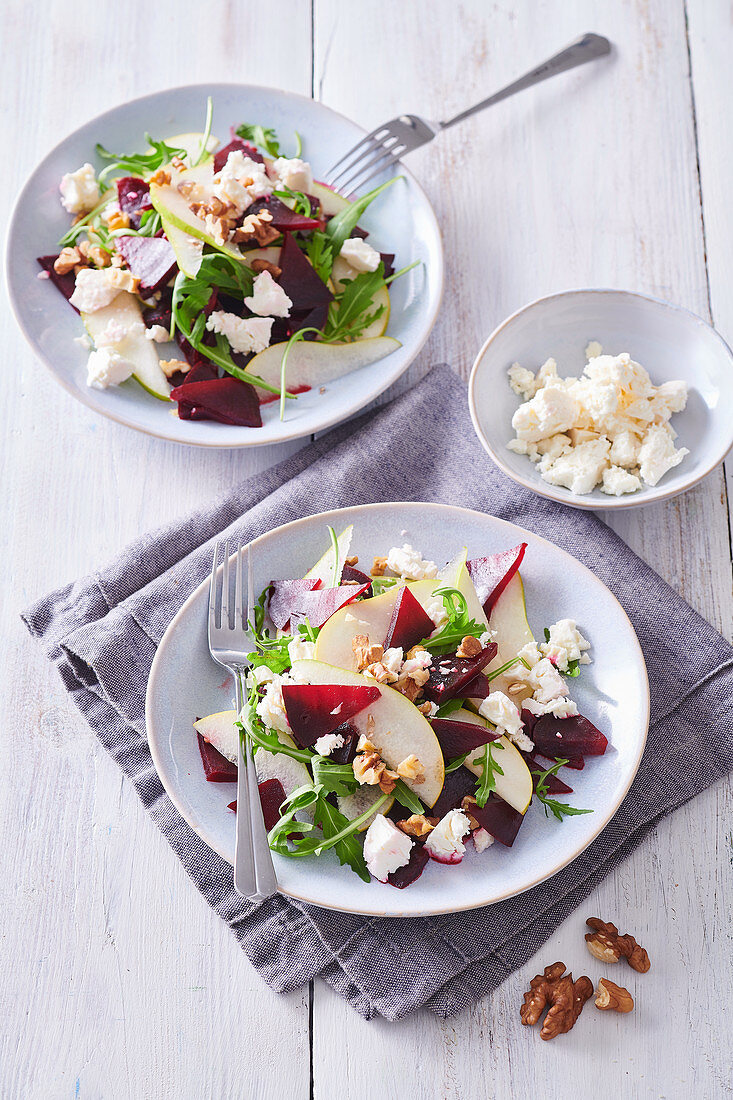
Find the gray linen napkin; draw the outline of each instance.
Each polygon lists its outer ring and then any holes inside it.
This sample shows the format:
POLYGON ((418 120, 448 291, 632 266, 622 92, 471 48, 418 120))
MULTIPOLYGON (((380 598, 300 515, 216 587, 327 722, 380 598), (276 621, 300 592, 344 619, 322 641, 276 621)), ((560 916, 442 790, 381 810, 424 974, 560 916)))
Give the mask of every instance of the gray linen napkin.
POLYGON ((276 990, 287 992, 319 974, 363 1015, 399 1019, 423 1004, 447 1018, 489 992, 533 955, 558 925, 665 815, 733 768, 733 649, 595 516, 541 499, 505 478, 485 456, 471 429, 464 384, 446 367, 439 367, 403 397, 336 430, 264 474, 240 484, 211 507, 137 540, 107 567, 43 598, 23 616, 58 668, 66 688, 102 742, 137 789, 138 794, 207 901, 228 924, 260 975, 276 990), (590 567, 614 592, 630 616, 646 656, 652 693, 651 731, 639 773, 622 807, 596 841, 566 869, 527 893, 481 910, 422 919, 375 919, 337 913, 275 897, 255 909, 233 891, 231 868, 201 842, 171 805, 155 772, 145 737, 144 704, 146 681, 157 644, 182 602, 210 571, 210 540, 228 530, 249 540, 280 524, 308 514, 356 503, 405 499, 446 502, 492 513, 551 539, 590 567))

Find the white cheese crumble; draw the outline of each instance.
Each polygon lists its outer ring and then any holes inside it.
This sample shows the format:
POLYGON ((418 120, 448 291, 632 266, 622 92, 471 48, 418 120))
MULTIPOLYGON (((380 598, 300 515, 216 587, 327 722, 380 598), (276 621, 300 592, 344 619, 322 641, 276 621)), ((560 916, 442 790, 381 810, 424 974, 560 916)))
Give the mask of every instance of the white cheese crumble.
POLYGON ((151 327, 146 329, 145 335, 146 339, 159 343, 170 342, 170 335, 168 330, 164 327, 160 325, 152 325, 151 327))
POLYGON ((364 855, 369 872, 381 882, 386 882, 388 875, 408 863, 413 842, 409 836, 396 827, 392 821, 378 813, 367 830, 364 842, 364 855))
POLYGON ((441 629, 448 621, 448 613, 441 597, 433 597, 425 606, 426 613, 435 625, 435 630, 441 629))
POLYGON ((134 371, 136 366, 108 345, 91 352, 87 365, 87 385, 93 388, 105 389, 111 386, 116 386, 128 379, 134 371))
POLYGON ((316 740, 313 746, 314 751, 321 756, 328 756, 336 749, 343 747, 345 740, 344 736, 336 733, 332 733, 323 735, 316 740))
POLYGON ((475 849, 478 853, 481 853, 494 843, 494 838, 487 830, 482 827, 480 827, 473 832, 472 837, 475 849))
POLYGON ((578 629, 575 620, 566 618, 557 621, 549 629, 549 640, 540 645, 541 652, 562 672, 567 671, 569 664, 574 661, 584 664, 592 663, 587 652, 590 648, 590 643, 578 629))
POLYGON ((233 351, 247 354, 252 352, 257 353, 263 350, 269 346, 273 318, 269 317, 242 318, 230 313, 222 311, 215 311, 210 314, 206 324, 207 330, 222 334, 226 337, 233 351))
POLYGON ((230 153, 224 166, 214 180, 213 195, 225 203, 234 205, 239 215, 250 206, 256 199, 268 196, 272 193, 273 185, 267 174, 265 165, 250 158, 239 149, 230 153))
POLYGON ((315 643, 295 636, 292 641, 288 644, 288 652, 291 664, 299 660, 310 660, 315 659, 315 643))
POLYGON ((539 702, 535 699, 531 697, 524 700, 522 706, 532 714, 539 716, 550 713, 559 718, 564 718, 578 714, 578 708, 574 701, 567 697, 557 698, 545 703, 539 702))
POLYGON ((385 650, 380 663, 391 673, 397 677, 399 677, 403 664, 403 651, 402 647, 393 647, 385 650))
POLYGON ((361 238, 348 238, 341 247, 340 256, 347 261, 352 268, 359 273, 376 271, 381 259, 379 252, 361 238))
POLYGON ((465 853, 465 846, 462 839, 470 832, 470 824, 468 818, 464 812, 458 809, 453 809, 448 812, 438 823, 429 834, 425 842, 425 848, 433 858, 441 862, 459 862, 465 853))
POLYGON ((280 157, 275 160, 272 168, 280 185, 299 192, 307 193, 313 188, 313 177, 310 164, 299 158, 286 158, 280 157))
POLYGON ((107 275, 108 269, 101 269, 83 268, 76 274, 75 288, 70 298, 70 303, 83 313, 91 313, 107 306, 113 301, 122 288, 114 284, 107 275))
POLYGON ((675 435, 669 423, 672 415, 685 409, 688 388, 684 381, 668 381, 655 388, 646 370, 626 353, 616 356, 604 355, 599 344, 592 340, 586 349, 587 362, 581 377, 559 378, 555 361, 549 358, 536 375, 515 363, 507 371, 510 388, 524 400, 511 418, 516 437, 507 444, 508 449, 537 463, 540 476, 549 483, 567 488, 575 494, 587 494, 598 486, 608 495, 618 496, 639 490, 643 483, 653 486, 689 452, 686 448, 675 449, 675 435))
POLYGON ((401 547, 394 547, 389 550, 387 557, 387 565, 389 569, 405 579, 411 580, 432 579, 436 577, 438 571, 437 566, 434 562, 423 559, 422 554, 406 543, 401 547))
POLYGON ((274 279, 271 273, 265 270, 256 276, 253 282, 253 292, 252 296, 244 298, 244 303, 250 311, 260 316, 279 317, 288 317, 292 306, 292 301, 281 287, 274 279))
POLYGON ((89 212, 96 206, 100 198, 99 188, 95 178, 94 170, 91 164, 86 163, 74 172, 63 175, 59 187, 62 205, 68 213, 77 215, 89 212))
POLYGON ((503 733, 519 747, 529 752, 535 746, 523 732, 523 725, 519 709, 504 693, 496 691, 492 693, 480 703, 479 714, 493 724, 499 732, 503 733))
POLYGON ((286 674, 281 676, 276 675, 266 684, 264 695, 257 705, 256 710, 257 715, 261 718, 266 727, 283 732, 289 732, 290 728, 288 723, 282 691, 282 687, 284 683, 292 682, 291 677, 286 674))

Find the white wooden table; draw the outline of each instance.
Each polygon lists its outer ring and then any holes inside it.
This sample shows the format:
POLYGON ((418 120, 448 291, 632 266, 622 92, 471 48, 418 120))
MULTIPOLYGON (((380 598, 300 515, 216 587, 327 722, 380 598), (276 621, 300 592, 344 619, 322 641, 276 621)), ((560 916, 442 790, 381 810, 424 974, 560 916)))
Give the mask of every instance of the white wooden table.
MULTIPOLYGON (((233 482, 285 456, 286 448, 214 453, 166 445, 95 417, 48 380, 4 307, 2 322, 3 637, 0 796, 3 866, 0 882, 0 1096, 9 1098, 338 1097, 640 1097, 725 1096, 731 1088, 731 784, 723 782, 666 820, 521 972, 475 1008, 448 1022, 422 1013, 398 1025, 362 1021, 321 983, 284 998, 269 991, 185 876, 171 851, 63 692, 59 680, 19 623, 18 610, 48 589, 93 569, 141 531, 185 512, 233 482), (620 919, 650 951, 654 969, 638 983, 638 1011, 620 1018, 588 1009, 572 1034, 548 1045, 519 1024, 520 993, 539 966, 559 958, 584 968, 583 919, 591 913, 620 919)), ((140 94, 191 81, 249 81, 311 94, 369 127, 405 109, 441 118, 477 100, 589 29, 607 34, 618 47, 612 59, 548 83, 454 129, 409 161, 436 207, 447 245, 447 292, 424 357, 452 363, 465 376, 485 335, 504 316, 539 294, 574 286, 606 285, 650 292, 696 310, 733 338, 730 262, 733 245, 729 195, 733 153, 733 98, 730 93, 731 9, 726 0, 471 0, 453 4, 437 0, 327 0, 196 4, 188 0, 117 4, 88 0, 6 1, 2 8, 4 50, 2 206, 6 210, 25 175, 53 143, 95 113, 140 94)), ((722 469, 682 498, 613 519, 623 537, 728 638, 733 632, 728 488, 722 469)))

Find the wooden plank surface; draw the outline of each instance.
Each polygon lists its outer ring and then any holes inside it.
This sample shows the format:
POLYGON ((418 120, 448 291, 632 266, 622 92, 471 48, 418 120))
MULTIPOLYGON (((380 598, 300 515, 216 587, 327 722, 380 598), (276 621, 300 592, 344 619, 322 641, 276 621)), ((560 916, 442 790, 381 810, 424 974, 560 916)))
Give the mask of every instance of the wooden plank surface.
MULTIPOLYGON (((542 1095, 724 1096, 729 1093, 733 1038, 722 1006, 730 994, 731 785, 723 782, 663 823, 518 976, 457 1020, 442 1022, 424 1012, 399 1025, 362 1021, 322 984, 281 999, 267 989, 193 887, 18 622, 17 611, 42 592, 96 567, 140 531, 164 522, 288 453, 286 448, 226 453, 192 451, 143 438, 96 417, 46 381, 4 306, 0 323, 7 364, 1 380, 5 426, 0 443, 6 503, 1 539, 8 591, 1 610, 7 653, 0 667, 3 708, 0 807, 5 873, 0 880, 0 1095, 11 1097, 392 1097, 409 1092, 417 1098, 542 1095), (638 1012, 624 1019, 587 1011, 574 1033, 545 1045, 517 1022, 521 990, 540 965, 559 957, 583 969, 582 923, 590 912, 625 921, 649 949, 655 969, 637 982, 638 1012)), ((465 378, 482 339, 505 315, 541 293, 578 285, 611 285, 655 293, 713 318, 729 341, 733 336, 728 274, 733 231, 728 199, 733 121, 726 89, 731 43, 731 7, 722 0, 585 0, 529 0, 457 3, 321 0, 278 4, 276 34, 265 36, 269 12, 252 2, 201 7, 184 0, 116 7, 85 1, 48 0, 30 35, 27 6, 13 0, 1 9, 7 68, 2 88, 5 148, 14 154, 0 182, 5 210, 28 171, 58 138, 106 107, 162 87, 206 80, 247 80, 313 94, 367 126, 406 110, 440 119, 489 93, 587 29, 606 33, 617 46, 613 58, 519 96, 447 133, 409 160, 437 209, 449 262, 445 306, 420 362, 450 361, 465 378)), ((626 514, 613 526, 728 638, 733 634, 729 524, 725 482, 719 472, 681 499, 626 514)))

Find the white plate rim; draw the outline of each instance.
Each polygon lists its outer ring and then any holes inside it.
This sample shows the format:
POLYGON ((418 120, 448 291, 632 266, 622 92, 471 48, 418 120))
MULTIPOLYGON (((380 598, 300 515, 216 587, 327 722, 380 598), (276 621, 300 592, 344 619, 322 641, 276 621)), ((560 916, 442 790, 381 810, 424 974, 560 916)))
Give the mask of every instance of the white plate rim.
POLYGON ((585 499, 581 496, 570 499, 540 478, 528 477, 511 468, 489 441, 480 424, 475 395, 475 380, 487 349, 496 337, 519 316, 542 303, 562 298, 570 294, 618 295, 648 301, 685 316, 712 332, 733 362, 733 350, 715 328, 693 311, 655 296, 627 290, 608 287, 575 287, 541 296, 517 309, 500 323, 487 337, 476 356, 469 376, 468 389, 469 410, 474 429, 480 442, 495 464, 511 479, 538 495, 578 509, 600 511, 648 506, 669 499, 687 491, 706 477, 724 460, 733 447, 733 427, 729 444, 703 466, 702 470, 690 477, 680 486, 670 489, 651 487, 642 499, 633 499, 636 493, 619 497, 608 496, 602 503, 595 498, 585 499))
MULTIPOLYGON (((641 647, 632 623, 618 599, 589 568, 551 541, 508 521, 472 509, 432 502, 396 502, 388 501, 345 507, 307 516, 273 528, 247 543, 255 550, 258 544, 276 532, 290 534, 302 526, 318 520, 326 522, 346 512, 353 513, 355 508, 367 512, 388 506, 392 508, 430 510, 464 514, 505 527, 512 534, 527 534, 541 543, 550 545, 591 578, 593 583, 601 585, 615 603, 627 623, 635 646, 635 664, 642 671, 645 688, 642 726, 635 758, 629 769, 628 781, 602 819, 594 820, 596 827, 588 839, 549 870, 534 878, 519 890, 512 889, 480 902, 466 905, 454 904, 441 908, 430 908, 419 914, 405 914, 382 908, 356 909, 334 903, 326 908, 349 913, 380 917, 405 917, 434 916, 480 908, 523 893, 557 874, 587 849, 607 826, 622 804, 638 771, 647 741, 650 716, 650 698, 648 674, 641 647)), ((152 733, 152 700, 156 693, 156 680, 165 659, 165 651, 180 621, 209 588, 208 576, 189 596, 169 624, 157 648, 148 679, 145 703, 145 723, 147 740, 155 768, 169 798, 181 816, 203 841, 224 860, 231 864, 230 857, 221 847, 206 840, 190 821, 183 806, 166 784, 164 763, 158 752, 156 735, 152 733)), ((322 902, 306 895, 280 889, 280 893, 297 901, 324 908, 322 902)))
MULTIPOLYGON (((205 83, 178 85, 142 95, 116 105, 82 123, 53 146, 31 171, 12 206, 5 239, 5 280, 12 313, 27 343, 37 358, 66 392, 93 412, 125 427, 151 437, 182 445, 210 449, 239 449, 247 447, 271 446, 296 440, 330 428, 351 418, 382 394, 406 372, 422 350, 436 322, 445 290, 445 250, 437 217, 426 192, 409 169, 400 161, 399 174, 405 175, 424 203, 425 211, 434 231, 437 257, 435 293, 420 333, 402 365, 388 373, 378 382, 368 398, 351 403, 345 411, 324 417, 317 427, 310 426, 306 431, 294 429, 286 431, 275 440, 262 441, 245 438, 240 442, 223 442, 182 439, 169 433, 132 423, 126 416, 94 406, 83 390, 77 390, 55 369, 51 357, 37 346, 33 333, 22 317, 11 274, 11 259, 16 231, 16 215, 32 190, 36 176, 44 167, 80 129, 99 123, 122 108, 134 107, 155 97, 199 90, 205 94, 213 87, 235 89, 245 92, 250 89, 316 105, 322 110, 348 123, 366 137, 367 131, 344 114, 308 96, 267 86, 234 82, 212 81, 205 83)), ((253 433, 258 429, 242 429, 253 433)))

